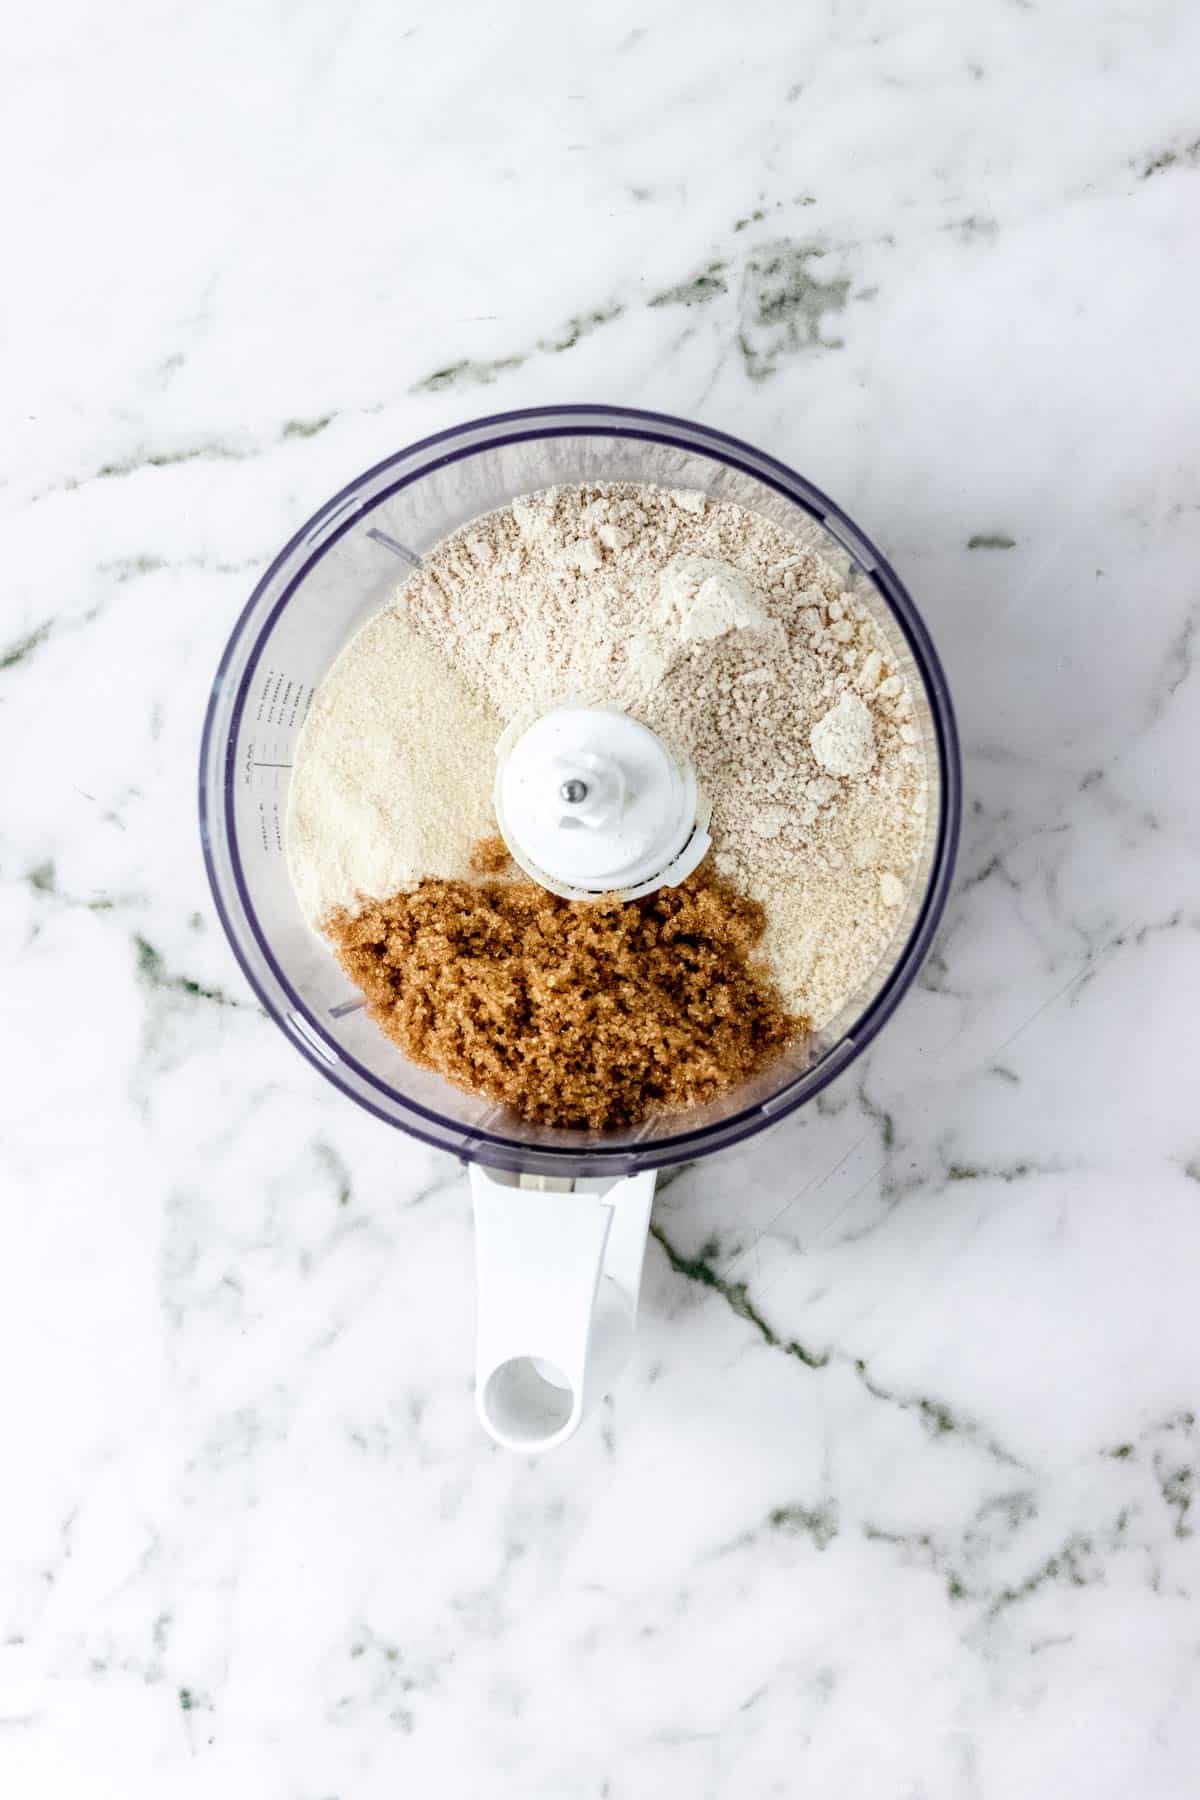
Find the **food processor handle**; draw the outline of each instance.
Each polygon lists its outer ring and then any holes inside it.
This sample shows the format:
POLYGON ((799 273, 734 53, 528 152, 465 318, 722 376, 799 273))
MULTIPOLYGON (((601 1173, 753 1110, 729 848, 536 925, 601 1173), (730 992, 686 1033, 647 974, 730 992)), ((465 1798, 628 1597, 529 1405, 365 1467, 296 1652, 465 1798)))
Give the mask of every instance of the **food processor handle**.
POLYGON ((537 1455, 569 1439, 596 1401, 608 1393, 632 1346, 655 1177, 653 1170, 620 1180, 605 1192, 549 1191, 507 1183, 477 1164, 470 1167, 476 1238, 477 1282, 476 1402, 481 1421, 493 1440, 507 1448, 537 1455))

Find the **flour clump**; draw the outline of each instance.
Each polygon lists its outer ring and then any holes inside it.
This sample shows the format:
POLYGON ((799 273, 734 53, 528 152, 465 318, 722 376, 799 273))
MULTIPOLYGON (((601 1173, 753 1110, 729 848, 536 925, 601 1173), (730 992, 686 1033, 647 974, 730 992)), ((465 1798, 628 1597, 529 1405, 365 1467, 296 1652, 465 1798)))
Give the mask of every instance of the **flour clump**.
POLYGON ((857 776, 867 773, 875 759, 874 730, 870 713, 861 699, 853 693, 843 692, 834 707, 817 722, 809 735, 813 754, 823 769, 836 776, 857 776))
POLYGON ((681 643, 715 640, 735 630, 763 630, 769 620, 752 586, 745 576, 727 563, 704 557, 678 556, 668 563, 659 576, 657 619, 672 630, 681 643))

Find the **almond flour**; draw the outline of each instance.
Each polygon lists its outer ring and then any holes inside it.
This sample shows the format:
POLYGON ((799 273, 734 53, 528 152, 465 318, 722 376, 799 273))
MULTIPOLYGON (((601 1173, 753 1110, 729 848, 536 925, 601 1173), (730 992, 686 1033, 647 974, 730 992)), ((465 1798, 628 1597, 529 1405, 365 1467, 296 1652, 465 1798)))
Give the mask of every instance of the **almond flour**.
POLYGON ((474 844, 492 828, 491 788, 500 722, 485 700, 473 696, 439 650, 417 636, 395 612, 385 611, 369 621, 342 653, 319 688, 297 747, 289 796, 287 846, 292 883, 305 916, 318 928, 330 913, 386 898, 426 877, 457 877, 466 871, 474 844))

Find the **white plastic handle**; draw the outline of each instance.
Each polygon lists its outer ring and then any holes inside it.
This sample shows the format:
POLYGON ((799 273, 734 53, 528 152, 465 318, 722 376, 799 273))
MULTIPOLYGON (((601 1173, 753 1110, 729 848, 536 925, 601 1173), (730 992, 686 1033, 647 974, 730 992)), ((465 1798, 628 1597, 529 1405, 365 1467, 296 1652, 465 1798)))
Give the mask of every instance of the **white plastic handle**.
POLYGON ((605 1192, 551 1191, 514 1185, 475 1164, 470 1169, 476 1232, 477 1288, 476 1402, 482 1424, 496 1442, 507 1448, 536 1455, 569 1439, 595 1402, 609 1391, 632 1347, 644 1253, 655 1182, 653 1171, 620 1180, 605 1192))

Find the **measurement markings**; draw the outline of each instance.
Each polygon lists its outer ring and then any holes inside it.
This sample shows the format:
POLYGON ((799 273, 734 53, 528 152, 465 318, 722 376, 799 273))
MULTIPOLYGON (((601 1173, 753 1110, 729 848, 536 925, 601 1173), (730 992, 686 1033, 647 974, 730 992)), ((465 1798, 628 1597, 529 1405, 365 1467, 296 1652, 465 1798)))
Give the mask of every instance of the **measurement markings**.
POLYGON ((372 528, 366 533, 367 537, 380 544, 414 568, 421 567, 421 558, 388 534, 376 528, 372 528))

